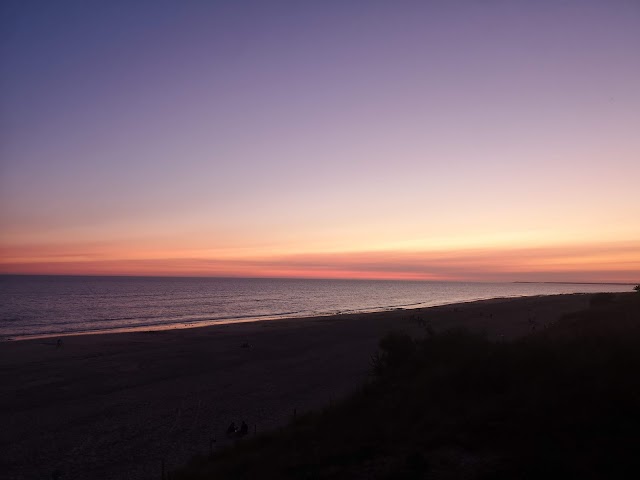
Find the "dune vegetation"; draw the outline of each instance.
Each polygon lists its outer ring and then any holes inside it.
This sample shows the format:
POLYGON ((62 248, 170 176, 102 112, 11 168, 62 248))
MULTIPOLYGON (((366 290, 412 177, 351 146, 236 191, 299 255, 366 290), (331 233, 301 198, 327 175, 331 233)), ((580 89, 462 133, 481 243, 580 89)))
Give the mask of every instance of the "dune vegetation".
POLYGON ((416 339, 394 332, 381 339, 379 353, 372 358, 372 378, 347 400, 318 412, 296 417, 286 428, 240 440, 233 446, 193 460, 188 466, 171 474, 171 479, 270 478, 312 479, 351 478, 409 479, 420 478, 494 478, 627 478, 640 470, 640 458, 637 454, 637 439, 640 423, 640 294, 594 294, 587 310, 569 315, 539 331, 514 341, 491 341, 480 335, 458 330, 435 335, 426 323, 424 338, 416 339))

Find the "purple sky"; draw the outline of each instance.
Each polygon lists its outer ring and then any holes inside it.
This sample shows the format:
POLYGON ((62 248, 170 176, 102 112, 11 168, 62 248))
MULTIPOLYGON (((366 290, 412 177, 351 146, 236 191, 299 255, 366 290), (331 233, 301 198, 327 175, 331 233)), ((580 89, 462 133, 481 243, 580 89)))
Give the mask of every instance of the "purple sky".
MULTIPOLYGON (((611 249, 611 259, 584 266, 584 275, 563 263, 566 275, 598 280, 597 267, 610 279, 640 275, 640 247, 630 253, 628 245, 640 245, 640 214, 637 207, 640 165, 640 4, 636 1, 565 1, 386 2, 24 1, 2 2, 0 241, 3 271, 66 272, 65 262, 114 262, 127 274, 126 261, 170 263, 177 259, 237 261, 275 259, 286 265, 286 255, 320 255, 371 252, 401 277, 393 256, 400 252, 422 252, 428 260, 437 250, 489 249, 495 257, 504 249, 549 248, 611 249)), ((487 265, 469 277, 492 273, 487 265)), ((422 271, 427 279, 432 273, 427 260, 422 271)))

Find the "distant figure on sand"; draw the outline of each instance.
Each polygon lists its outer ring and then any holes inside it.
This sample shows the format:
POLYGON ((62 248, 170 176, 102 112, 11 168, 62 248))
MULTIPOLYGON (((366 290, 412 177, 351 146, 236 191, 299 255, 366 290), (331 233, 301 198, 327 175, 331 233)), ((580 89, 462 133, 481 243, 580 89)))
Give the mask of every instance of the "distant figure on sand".
POLYGON ((232 435, 236 433, 238 429, 237 428, 235 424, 235 422, 231 422, 227 430, 227 435, 232 435))
POLYGON ((240 436, 244 436, 248 434, 248 426, 244 420, 243 419, 239 432, 240 436))
POLYGON ((58 348, 62 347, 63 341, 62 343, 62 339, 58 338, 60 339, 57 339, 56 346, 58 348))

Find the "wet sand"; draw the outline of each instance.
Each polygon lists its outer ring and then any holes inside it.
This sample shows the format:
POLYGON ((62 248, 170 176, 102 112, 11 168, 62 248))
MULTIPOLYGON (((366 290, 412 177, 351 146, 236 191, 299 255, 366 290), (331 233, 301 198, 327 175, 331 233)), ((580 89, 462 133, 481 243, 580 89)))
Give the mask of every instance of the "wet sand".
POLYGON ((246 420, 252 433, 282 426, 295 414, 322 407, 345 397, 369 376, 371 355, 376 351, 378 340, 391 329, 419 335, 424 331, 416 317, 429 322, 437 332, 459 326, 483 332, 493 338, 511 339, 542 327, 569 312, 587 308, 591 294, 574 294, 490 300, 421 309, 220 325, 191 329, 63 337, 63 345, 57 348, 55 338, 0 343, 0 471, 3 479, 51 479, 55 471, 61 479, 159 479, 164 465, 167 470, 183 464, 194 455, 229 442, 223 433, 230 422, 246 420))

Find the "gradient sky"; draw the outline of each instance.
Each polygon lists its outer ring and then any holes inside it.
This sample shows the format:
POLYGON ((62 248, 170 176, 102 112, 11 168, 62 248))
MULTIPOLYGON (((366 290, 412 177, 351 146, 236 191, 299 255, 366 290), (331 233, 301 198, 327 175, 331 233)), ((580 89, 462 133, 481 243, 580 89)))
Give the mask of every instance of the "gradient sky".
POLYGON ((458 280, 640 281, 640 3, 636 1, 291 1, 15 1, 1 2, 0 273, 289 276, 458 280))

